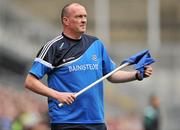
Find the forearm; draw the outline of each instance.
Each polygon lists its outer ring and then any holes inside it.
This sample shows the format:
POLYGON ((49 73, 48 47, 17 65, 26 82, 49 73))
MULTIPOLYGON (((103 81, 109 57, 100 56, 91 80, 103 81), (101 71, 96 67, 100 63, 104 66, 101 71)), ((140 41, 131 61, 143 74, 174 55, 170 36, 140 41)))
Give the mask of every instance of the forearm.
POLYGON ((118 71, 111 75, 108 79, 110 82, 115 83, 122 83, 131 81, 136 80, 136 75, 137 71, 130 71, 132 72, 128 71, 120 71, 122 70, 118 71))
POLYGON ((25 87, 38 94, 49 97, 56 98, 58 93, 58 92, 50 88, 44 84, 40 81, 36 79, 33 75, 29 74, 28 75, 25 82, 25 87))

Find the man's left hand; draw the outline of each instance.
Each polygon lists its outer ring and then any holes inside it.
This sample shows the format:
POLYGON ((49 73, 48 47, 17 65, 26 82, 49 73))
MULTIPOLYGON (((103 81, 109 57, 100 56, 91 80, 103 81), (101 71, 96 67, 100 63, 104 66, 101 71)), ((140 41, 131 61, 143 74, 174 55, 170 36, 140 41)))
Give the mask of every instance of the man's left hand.
POLYGON ((152 74, 152 70, 153 70, 151 66, 145 66, 144 77, 147 78, 145 77, 150 77, 152 74))

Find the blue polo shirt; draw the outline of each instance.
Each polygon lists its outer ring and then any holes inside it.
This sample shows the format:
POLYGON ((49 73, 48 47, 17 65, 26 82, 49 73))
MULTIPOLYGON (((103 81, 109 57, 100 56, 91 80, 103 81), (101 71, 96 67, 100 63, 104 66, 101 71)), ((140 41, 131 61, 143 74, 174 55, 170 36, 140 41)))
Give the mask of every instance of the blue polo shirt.
MULTIPOLYGON (((114 70, 116 66, 109 56, 102 42, 98 38, 84 34, 82 36, 80 39, 76 40, 71 39, 67 37, 63 34, 59 36, 50 41, 41 48, 37 55, 29 72, 31 74, 40 79, 47 75, 48 77, 48 87, 61 92, 77 92, 81 90, 102 77, 104 75, 114 70)), ((95 86, 82 94, 78 96, 74 103, 70 105, 65 105, 61 107, 57 106, 60 102, 53 98, 49 97, 48 98, 49 115, 50 117, 51 123, 64 123, 85 124, 104 123, 104 115, 103 82, 100 82, 95 86)))

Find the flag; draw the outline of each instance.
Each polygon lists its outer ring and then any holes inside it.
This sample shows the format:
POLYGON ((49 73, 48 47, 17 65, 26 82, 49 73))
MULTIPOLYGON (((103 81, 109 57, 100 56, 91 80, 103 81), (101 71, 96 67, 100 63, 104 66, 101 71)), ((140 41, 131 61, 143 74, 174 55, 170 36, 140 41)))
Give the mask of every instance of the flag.
POLYGON ((131 64, 129 65, 134 65, 134 68, 140 72, 142 78, 144 78, 144 74, 145 66, 149 65, 155 62, 155 59, 152 58, 150 54, 149 50, 145 49, 147 50, 144 50, 134 55, 133 55, 130 57, 126 59, 122 62, 122 64, 127 63, 127 62, 131 64))

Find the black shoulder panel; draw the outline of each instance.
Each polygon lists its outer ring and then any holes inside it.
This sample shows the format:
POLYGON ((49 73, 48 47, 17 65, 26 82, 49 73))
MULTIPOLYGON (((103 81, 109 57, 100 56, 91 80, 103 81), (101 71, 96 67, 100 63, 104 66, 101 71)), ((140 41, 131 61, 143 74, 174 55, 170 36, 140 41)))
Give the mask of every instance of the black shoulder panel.
POLYGON ((54 57, 53 56, 53 61, 52 65, 56 67, 63 64, 76 59, 80 57, 92 44, 93 42, 97 40, 97 38, 89 35, 83 34, 81 38, 82 39, 77 40, 71 39, 66 36, 63 34, 62 33, 63 37, 63 38, 52 45, 55 51, 53 55, 54 57))

